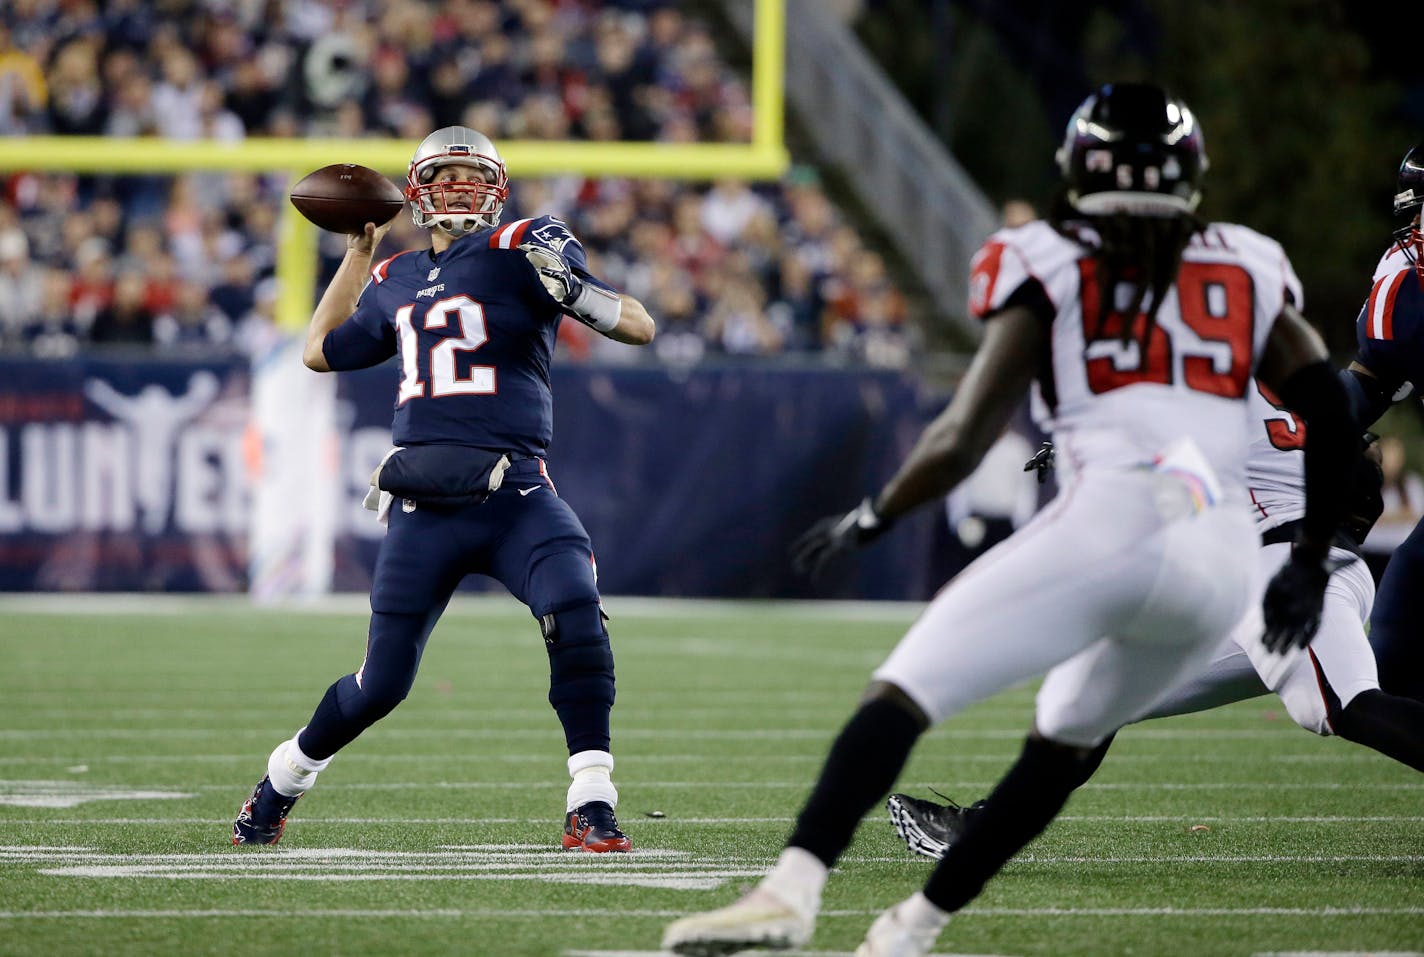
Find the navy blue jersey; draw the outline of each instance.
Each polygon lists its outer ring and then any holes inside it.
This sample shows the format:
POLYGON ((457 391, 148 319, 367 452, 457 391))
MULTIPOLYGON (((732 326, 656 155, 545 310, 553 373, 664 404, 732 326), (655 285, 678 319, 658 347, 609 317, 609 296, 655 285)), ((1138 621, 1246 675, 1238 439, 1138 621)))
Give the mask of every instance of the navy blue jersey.
POLYGON ((1412 264, 1401 264, 1403 268, 1382 270, 1357 320, 1358 362, 1371 371, 1378 380, 1385 395, 1396 395, 1405 384, 1413 385, 1416 391, 1424 384, 1424 284, 1412 264))
POLYGON ((438 256, 431 250, 406 251, 376 265, 352 316, 326 336, 322 349, 329 367, 336 371, 369 367, 399 354, 401 375, 394 404, 393 439, 396 445, 453 444, 542 456, 552 439, 552 401, 549 368, 561 314, 518 245, 535 242, 558 251, 582 278, 604 286, 588 274, 583 247, 560 220, 543 215, 460 237, 438 256))

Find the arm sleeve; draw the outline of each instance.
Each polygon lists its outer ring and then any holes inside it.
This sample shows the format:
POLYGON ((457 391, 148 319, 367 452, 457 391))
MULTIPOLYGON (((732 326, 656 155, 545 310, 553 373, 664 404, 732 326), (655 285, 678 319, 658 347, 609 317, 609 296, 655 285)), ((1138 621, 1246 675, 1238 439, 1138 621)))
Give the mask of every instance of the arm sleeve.
POLYGON ((1307 426, 1304 456, 1306 496, 1306 507, 1302 530, 1309 541, 1322 546, 1330 542, 1346 513, 1351 474, 1356 453, 1357 441, 1344 387, 1330 364, 1322 360, 1305 366, 1292 373, 1281 388, 1280 398, 1290 410, 1301 416, 1307 426))
POLYGON ((396 354, 396 340, 394 327, 384 319, 376 303, 375 282, 368 282, 359 299, 355 312, 345 321, 327 334, 323 342, 323 354, 332 371, 348 371, 377 365, 396 354))
POLYGON ((396 354, 394 332, 388 337, 378 338, 352 317, 328 333, 323 342, 323 353, 330 368, 334 371, 348 371, 377 365, 396 354))
POLYGON ((1391 406, 1393 391, 1378 379, 1349 369, 1340 370, 1339 377, 1347 395, 1352 418, 1358 428, 1363 429, 1373 424, 1391 406))

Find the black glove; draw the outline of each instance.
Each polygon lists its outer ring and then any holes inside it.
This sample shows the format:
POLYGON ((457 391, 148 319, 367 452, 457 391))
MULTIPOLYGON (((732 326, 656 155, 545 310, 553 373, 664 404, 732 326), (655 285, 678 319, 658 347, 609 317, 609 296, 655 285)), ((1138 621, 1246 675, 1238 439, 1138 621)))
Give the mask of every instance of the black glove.
POLYGON ((1040 485, 1045 483, 1055 464, 1055 449, 1052 442, 1044 441, 1040 448, 1024 465, 1023 472, 1036 471, 1037 480, 1040 485))
POLYGON ((829 516, 818 521, 794 542, 791 549, 793 567, 797 572, 817 577, 827 561, 837 554, 862 546, 876 539, 890 527, 891 523, 883 519, 875 510, 871 498, 867 497, 854 509, 843 515, 829 516))
POLYGON ((1340 526, 1341 533, 1358 545, 1363 543, 1384 510, 1382 491, 1384 479, 1378 442, 1379 436, 1367 430, 1361 437, 1360 454, 1355 460, 1351 471, 1347 513, 1340 526))
POLYGON ((1326 585, 1330 574, 1354 561, 1354 557, 1343 559, 1326 559, 1322 562, 1305 556, 1293 547, 1290 559, 1272 578, 1266 590, 1263 602, 1264 626, 1263 643, 1269 651, 1282 653, 1292 648, 1305 648, 1313 638, 1320 624, 1326 585))

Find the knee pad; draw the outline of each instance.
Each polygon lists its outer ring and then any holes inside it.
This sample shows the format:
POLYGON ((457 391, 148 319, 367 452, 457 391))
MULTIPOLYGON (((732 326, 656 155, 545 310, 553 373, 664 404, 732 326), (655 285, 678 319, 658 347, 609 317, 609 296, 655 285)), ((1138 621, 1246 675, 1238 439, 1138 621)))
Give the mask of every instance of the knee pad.
POLYGON ((605 616, 598 603, 585 603, 575 607, 549 613, 539 618, 550 662, 550 702, 555 708, 572 701, 604 700, 611 706, 614 695, 614 664, 608 634, 603 624, 605 616))

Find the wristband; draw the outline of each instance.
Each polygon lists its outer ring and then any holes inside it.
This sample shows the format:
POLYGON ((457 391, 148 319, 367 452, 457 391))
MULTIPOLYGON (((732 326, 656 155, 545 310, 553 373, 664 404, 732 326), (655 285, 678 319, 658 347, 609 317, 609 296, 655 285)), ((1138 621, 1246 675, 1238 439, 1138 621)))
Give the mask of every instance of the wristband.
POLYGON ((582 290, 574 301, 568 307, 579 319, 599 332, 605 333, 610 331, 618 325, 621 315, 622 300, 617 294, 585 281, 582 290))

